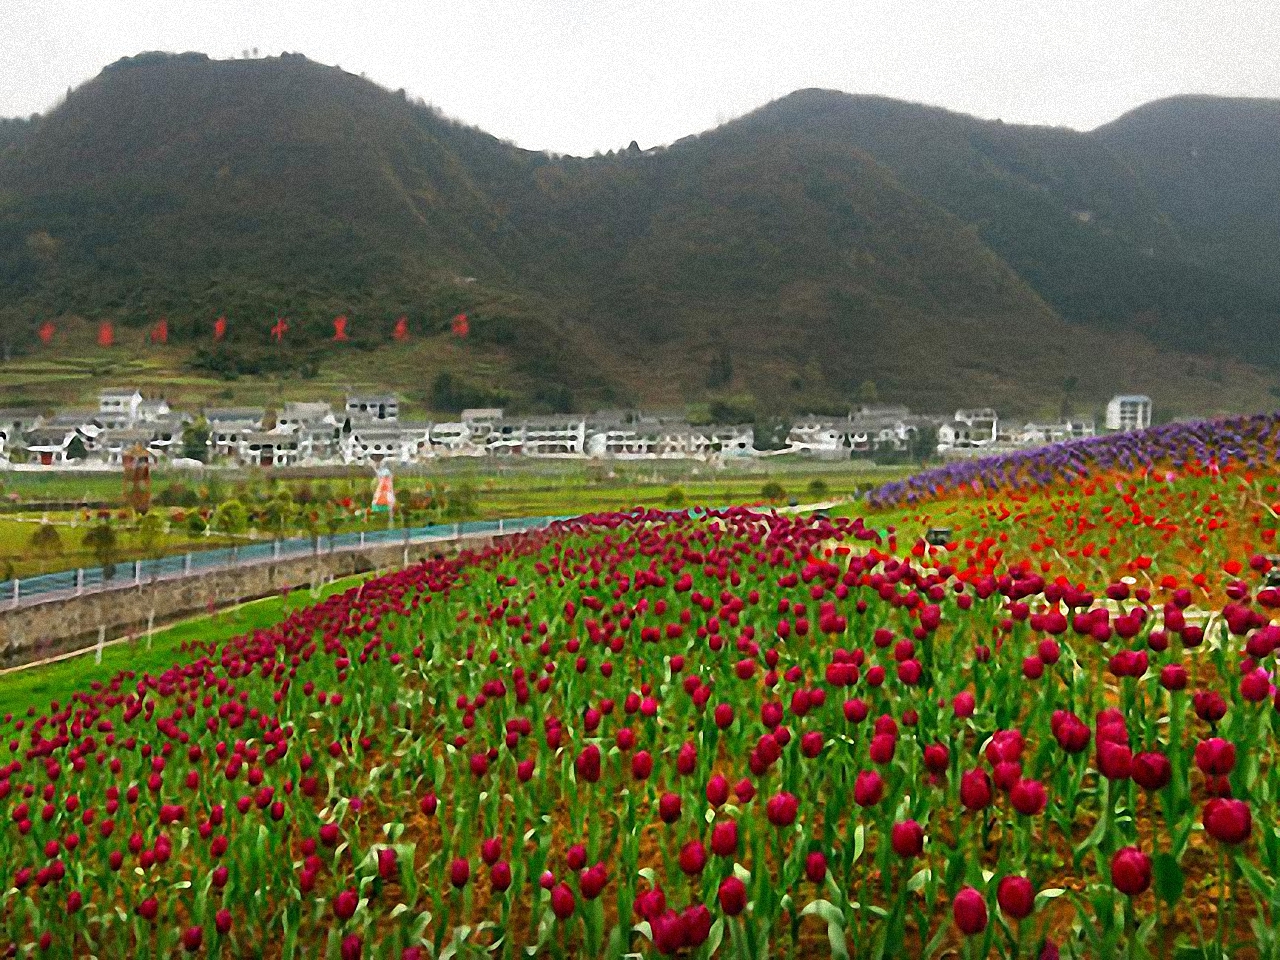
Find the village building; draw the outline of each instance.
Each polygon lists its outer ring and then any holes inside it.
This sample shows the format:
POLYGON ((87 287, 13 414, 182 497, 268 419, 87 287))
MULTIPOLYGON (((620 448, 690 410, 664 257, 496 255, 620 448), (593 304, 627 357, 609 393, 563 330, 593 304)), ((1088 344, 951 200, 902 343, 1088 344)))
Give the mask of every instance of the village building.
POLYGON ((848 421, 812 415, 802 415, 794 420, 788 432, 786 451, 794 453, 832 455, 839 455, 846 447, 845 439, 848 433, 848 421))
POLYGON ((299 445, 297 436, 292 433, 262 432, 247 432, 240 439, 236 458, 244 465, 260 467, 284 467, 296 465, 299 460, 299 445))
POLYGON ((1082 418, 1042 424, 1031 422, 1024 424, 1013 436, 1013 442, 1023 446, 1031 446, 1062 442, 1096 435, 1095 422, 1090 418, 1082 418))
POLYGON ((341 447, 343 462, 350 464, 374 464, 387 460, 405 464, 413 463, 430 454, 430 438, 431 428, 429 424, 402 422, 395 424, 373 423, 355 425, 350 432, 344 436, 341 447))
POLYGON ((471 441, 471 431, 467 424, 460 421, 433 423, 429 436, 429 449, 432 456, 480 456, 486 453, 485 448, 475 446, 471 441))
POLYGON ((462 410, 460 417, 462 423, 466 425, 472 445, 483 449, 487 448, 491 435, 496 427, 503 419, 504 411, 500 408, 471 408, 462 410))
POLYGON ((39 411, 23 408, 0 409, 0 459, 7 458, 9 450, 22 446, 23 435, 44 422, 39 411))
POLYGON ((106 429, 98 436, 94 451, 98 459, 109 466, 123 466, 124 454, 138 446, 154 454, 151 448, 153 433, 151 429, 144 427, 118 429, 106 429))
POLYGON ((594 423, 590 425, 586 443, 587 455, 594 458, 638 459, 655 457, 662 426, 657 420, 638 419, 633 422, 594 423))
POLYGON ((1117 395, 1110 400, 1106 409, 1105 425, 1107 430, 1121 432, 1145 429, 1151 425, 1152 405, 1150 398, 1144 395, 1117 395))
POLYGON ((540 457, 579 457, 585 455, 587 427, 585 418, 568 415, 557 415, 526 419, 523 424, 523 438, 520 452, 525 456, 540 457))
POLYGON ((300 427, 319 424, 338 425, 330 404, 325 402, 308 402, 286 401, 276 418, 276 428, 300 427))
POLYGON ((399 417, 398 398, 393 394, 355 394, 346 396, 345 407, 346 416, 352 421, 367 420, 386 421, 395 422, 399 417))
POLYGON ((205 416, 209 426, 209 437, 207 444, 214 459, 239 458, 244 439, 247 435, 261 431, 266 412, 260 408, 216 408, 205 412, 205 416))
POLYGON ((24 438, 24 446, 32 461, 43 466, 65 466, 72 460, 69 455, 72 442, 79 436, 75 428, 59 427, 41 427, 31 430, 24 438))
POLYGON ((111 429, 123 429, 131 427, 138 421, 144 398, 137 388, 128 387, 124 388, 110 388, 102 390, 99 395, 98 418, 104 427, 111 429))

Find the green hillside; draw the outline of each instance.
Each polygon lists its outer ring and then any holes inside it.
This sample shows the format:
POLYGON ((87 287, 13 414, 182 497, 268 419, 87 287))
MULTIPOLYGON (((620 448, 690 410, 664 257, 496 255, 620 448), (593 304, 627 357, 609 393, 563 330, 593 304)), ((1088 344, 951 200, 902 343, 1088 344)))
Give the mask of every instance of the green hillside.
POLYGON ((1271 366, 1280 363, 1280 294, 1265 270, 1278 270, 1280 246, 1280 101, 1253 101, 1253 112, 1244 115, 1235 101, 1199 97, 1193 114, 1150 105, 1091 135, 1065 129, 1008 125, 893 100, 814 90, 797 92, 740 121, 763 134, 816 137, 861 148, 892 169, 906 187, 936 202, 966 223, 1062 317, 1108 330, 1134 330, 1161 347, 1194 353, 1225 353, 1271 366), (1204 178, 1177 158, 1189 154, 1196 136, 1220 143, 1215 155, 1234 167, 1204 178), (1166 119, 1178 121, 1174 134, 1163 131, 1166 119), (1235 132, 1235 138, 1217 138, 1219 127, 1235 132))
POLYGON ((803 90, 717 129, 661 149, 570 159, 521 150, 366 81, 299 56, 218 62, 198 54, 148 54, 115 63, 42 119, 0 125, 0 328, 10 360, 0 366, 0 402, 77 402, 108 378, 126 377, 175 398, 251 399, 340 393, 345 385, 393 387, 424 412, 490 402, 528 410, 720 402, 739 414, 843 408, 859 396, 903 401, 923 410, 990 402, 1013 414, 1048 415, 1066 402, 1091 409, 1115 391, 1145 390, 1167 414, 1266 405, 1277 383, 1279 303, 1241 254, 1209 256, 1230 243, 1169 199, 1181 183, 1114 136, 990 123, 908 103, 803 90), (144 333, 161 314, 170 318, 170 345, 147 345, 144 333), (118 346, 96 348, 93 330, 105 318, 119 326, 118 346), (335 315, 350 316, 350 343, 329 342, 335 315), (285 343, 273 343, 267 331, 278 315, 290 321, 285 343), (466 340, 448 333, 456 312, 472 319, 466 340), (53 344, 40 344, 35 329, 51 318, 58 329, 53 344), (390 331, 404 314, 414 337, 396 344, 390 331), (212 320, 228 316, 227 341, 212 344, 212 320))
POLYGON ((1202 97, 1175 97, 1145 105, 1096 130, 1094 137, 1129 160, 1179 231, 1204 261, 1246 280, 1280 286, 1280 100, 1202 97))

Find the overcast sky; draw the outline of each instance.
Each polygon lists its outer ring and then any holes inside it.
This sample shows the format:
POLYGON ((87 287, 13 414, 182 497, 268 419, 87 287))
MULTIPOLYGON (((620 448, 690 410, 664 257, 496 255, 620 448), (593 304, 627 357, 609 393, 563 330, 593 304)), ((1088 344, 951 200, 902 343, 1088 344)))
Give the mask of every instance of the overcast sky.
POLYGON ((198 51, 229 58, 255 46, 263 56, 295 51, 422 97, 450 115, 525 147, 580 154, 624 146, 634 139, 644 148, 699 132, 796 89, 815 86, 922 101, 990 118, 1091 128, 1147 100, 1184 92, 1280 97, 1280 6, 1273 0, 748 0, 649 2, 643 0, 342 0, 0 0, 0 117, 46 111, 66 92, 120 57, 147 50, 198 51))

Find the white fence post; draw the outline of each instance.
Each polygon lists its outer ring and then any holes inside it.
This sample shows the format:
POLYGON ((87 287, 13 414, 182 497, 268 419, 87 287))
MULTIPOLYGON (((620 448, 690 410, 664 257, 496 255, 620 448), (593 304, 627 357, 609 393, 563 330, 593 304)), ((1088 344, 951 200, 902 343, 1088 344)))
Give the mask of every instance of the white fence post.
POLYGON ((19 602, 20 594, 20 580, 16 576, 13 580, 12 595, 12 600, 15 605, 19 602))
POLYGON ((364 549, 366 538, 364 530, 361 530, 359 534, 359 547, 364 549))
POLYGON ((498 533, 500 536, 504 534, 504 520, 500 517, 498 520, 498 533))
POLYGON ((277 539, 273 541, 273 558, 278 560, 281 555, 281 541, 277 539))
POLYGON ((78 595, 83 592, 84 582, 84 572, 83 568, 77 568, 76 573, 76 594, 78 595))
POLYGON ((106 630, 105 625, 99 625, 98 640, 95 653, 95 664, 100 665, 102 661, 103 651, 105 643, 105 636, 106 630))
POLYGON ((141 560, 134 560, 134 581, 136 585, 141 583, 141 560))
POLYGON ((184 575, 190 574, 192 567, 192 554, 188 551, 184 556, 183 571, 184 575))

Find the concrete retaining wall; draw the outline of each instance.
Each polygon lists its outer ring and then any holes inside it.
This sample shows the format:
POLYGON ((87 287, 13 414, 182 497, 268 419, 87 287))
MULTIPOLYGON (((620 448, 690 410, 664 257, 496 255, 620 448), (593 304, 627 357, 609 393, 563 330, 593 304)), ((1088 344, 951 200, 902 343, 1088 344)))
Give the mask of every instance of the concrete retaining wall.
MULTIPOLYGON (((105 640, 144 633, 150 620, 156 626, 241 602, 273 595, 287 588, 307 587, 345 576, 401 566, 406 561, 406 547, 399 543, 305 556, 210 571, 138 585, 127 583, 118 588, 101 590, 23 607, 0 610, 0 668, 14 667, 92 645, 105 629, 105 640)), ((481 547, 493 541, 489 535, 408 545, 407 558, 410 563, 440 553, 449 554, 463 548, 481 547)))

